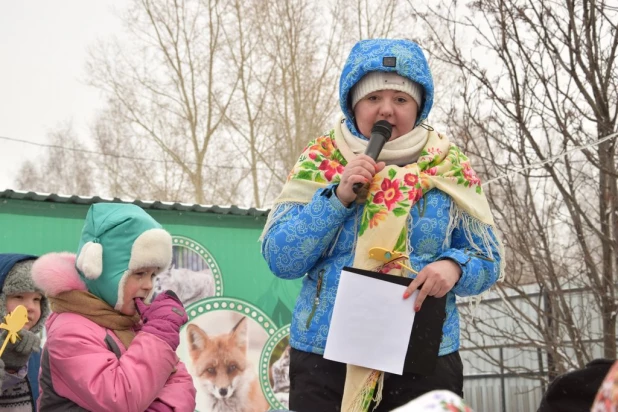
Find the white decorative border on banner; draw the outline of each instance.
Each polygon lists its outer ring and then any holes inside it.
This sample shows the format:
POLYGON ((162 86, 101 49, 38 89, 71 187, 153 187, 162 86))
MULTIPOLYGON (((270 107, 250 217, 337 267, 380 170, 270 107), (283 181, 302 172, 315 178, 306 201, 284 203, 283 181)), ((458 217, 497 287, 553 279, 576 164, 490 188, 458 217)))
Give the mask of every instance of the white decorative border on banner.
POLYGON ((271 386, 269 377, 270 359, 275 348, 284 338, 289 337, 290 331, 290 325, 288 324, 280 329, 270 336, 264 346, 260 359, 259 372, 260 370, 260 382, 262 390, 267 400, 272 407, 278 409, 287 409, 287 407, 279 402, 276 398, 275 394, 271 386))
POLYGON ((196 302, 188 306, 186 309, 190 321, 191 320, 211 311, 224 310, 234 311, 244 315, 258 323, 266 332, 270 336, 274 335, 277 329, 273 322, 263 311, 252 304, 239 299, 226 297, 213 297, 196 302))

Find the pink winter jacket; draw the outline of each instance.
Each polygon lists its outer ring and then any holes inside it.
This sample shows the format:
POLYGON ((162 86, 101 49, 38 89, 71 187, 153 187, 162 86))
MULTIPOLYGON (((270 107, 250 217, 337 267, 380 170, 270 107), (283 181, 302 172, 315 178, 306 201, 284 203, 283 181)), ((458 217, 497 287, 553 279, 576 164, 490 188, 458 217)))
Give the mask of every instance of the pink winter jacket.
MULTIPOLYGON (((196 391, 191 377, 170 346, 154 335, 139 331, 127 350, 112 331, 100 326, 78 314, 69 313, 53 314, 46 321, 47 338, 42 354, 40 376, 40 395, 38 401, 40 411, 72 410, 105 411, 194 411, 196 391)), ((44 255, 35 264, 32 271, 35 283, 51 297, 65 291, 86 288, 74 268, 75 256, 66 253, 44 255)))

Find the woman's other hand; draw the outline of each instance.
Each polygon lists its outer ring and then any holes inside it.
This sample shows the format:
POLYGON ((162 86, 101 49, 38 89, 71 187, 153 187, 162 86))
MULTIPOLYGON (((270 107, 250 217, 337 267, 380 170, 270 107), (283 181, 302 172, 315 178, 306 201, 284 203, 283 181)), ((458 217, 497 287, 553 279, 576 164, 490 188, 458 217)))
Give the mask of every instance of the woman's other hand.
POLYGON ((424 267, 418 274, 405 291, 403 296, 404 300, 411 296, 416 289, 419 289, 419 293, 416 299, 414 310, 418 312, 427 296, 433 296, 439 298, 443 297, 452 289, 459 279, 461 275, 461 268, 455 261, 448 259, 433 262, 424 267))

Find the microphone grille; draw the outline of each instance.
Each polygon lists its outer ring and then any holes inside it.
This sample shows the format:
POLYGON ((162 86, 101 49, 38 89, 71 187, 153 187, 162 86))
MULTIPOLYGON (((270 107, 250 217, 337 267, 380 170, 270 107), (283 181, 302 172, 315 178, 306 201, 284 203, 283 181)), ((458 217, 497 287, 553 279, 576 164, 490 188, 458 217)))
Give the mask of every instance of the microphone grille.
POLYGON ((392 126, 388 121, 384 120, 380 120, 374 124, 372 128, 371 133, 378 133, 381 135, 385 136, 387 139, 390 138, 392 131, 392 126))

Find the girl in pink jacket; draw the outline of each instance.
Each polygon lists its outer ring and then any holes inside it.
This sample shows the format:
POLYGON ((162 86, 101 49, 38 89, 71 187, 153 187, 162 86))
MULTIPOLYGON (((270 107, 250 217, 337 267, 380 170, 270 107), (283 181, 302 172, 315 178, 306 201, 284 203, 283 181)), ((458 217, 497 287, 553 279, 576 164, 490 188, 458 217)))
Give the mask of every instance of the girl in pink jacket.
POLYGON ((159 295, 149 305, 143 304, 151 296, 154 277, 169 266, 172 256, 172 238, 152 217, 133 204, 93 204, 88 212, 82 233, 77 255, 66 253, 44 255, 35 262, 32 271, 34 282, 47 294, 53 312, 46 323, 47 339, 41 357, 39 411, 194 411, 196 393, 191 377, 175 352, 179 343, 179 330, 188 319, 183 307, 172 291, 159 295))

